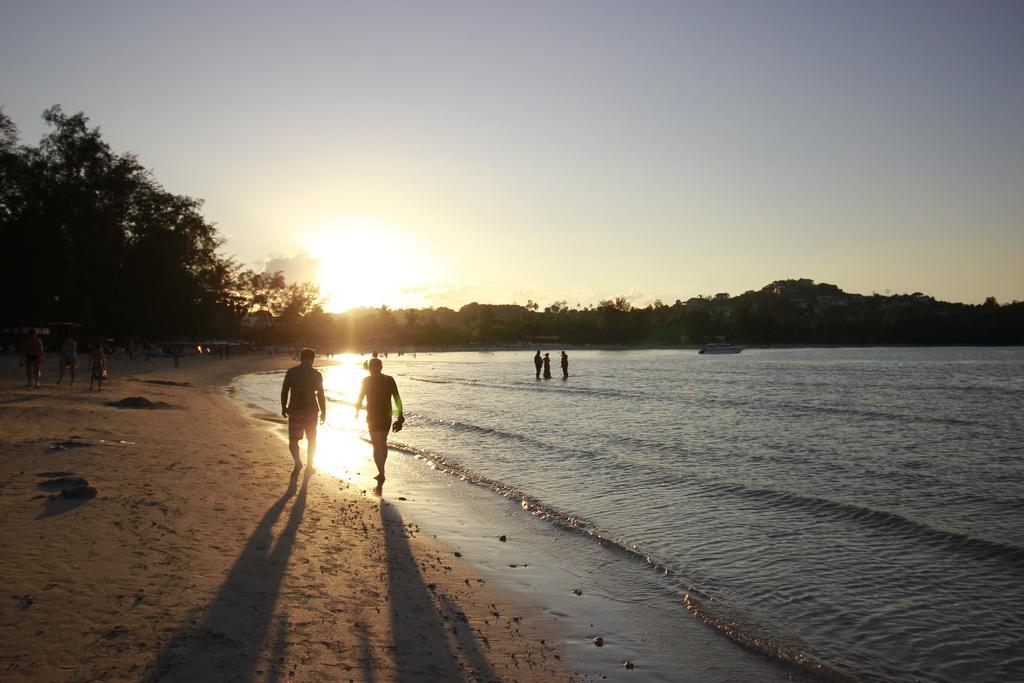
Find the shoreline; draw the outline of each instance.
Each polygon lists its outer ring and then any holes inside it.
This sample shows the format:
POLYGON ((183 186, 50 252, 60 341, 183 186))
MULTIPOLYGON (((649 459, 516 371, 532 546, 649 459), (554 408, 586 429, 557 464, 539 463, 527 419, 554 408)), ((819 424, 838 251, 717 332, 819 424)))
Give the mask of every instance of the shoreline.
MULTIPOLYGON (((772 656, 722 631, 692 613, 664 582, 665 568, 653 565, 640 554, 618 545, 573 524, 561 525, 525 494, 468 469, 445 456, 404 443, 405 433, 389 440, 388 481, 382 496, 409 513, 423 530, 476 566, 491 584, 518 596, 561 624, 568 660, 576 674, 610 680, 722 681, 753 677, 766 681, 819 680, 821 667, 800 665, 781 656, 772 656), (601 635, 604 646, 596 648, 591 641, 601 635), (495 543, 496 537, 507 535, 507 543, 495 543), (634 664, 635 671, 624 668, 626 660, 634 664)), ((373 485, 368 443, 359 440, 363 430, 349 422, 351 406, 343 397, 331 397, 339 380, 350 383, 350 370, 325 374, 331 416, 321 432, 321 443, 328 447, 320 466, 346 483, 369 492, 373 485), (328 452, 347 450, 341 442, 352 442, 366 457, 332 459, 328 452)), ((258 419, 273 423, 271 390, 279 380, 260 374, 237 378, 228 392, 258 419)), ((323 362, 320 367, 359 365, 356 357, 323 362)), ((388 366, 398 377, 411 370, 398 359, 391 359, 388 366)))
POLYGON ((0 359, 0 419, 3 454, 0 464, 0 541, 7 551, 0 562, 9 593, 0 603, 0 667, 16 680, 71 680, 99 678, 160 680, 231 679, 337 679, 432 677, 459 679, 573 680, 562 659, 559 627, 539 610, 487 585, 476 568, 427 536, 392 503, 366 498, 344 483, 321 473, 289 483, 290 459, 282 442, 257 426, 223 390, 239 375, 285 368, 294 363, 288 357, 246 356, 226 360, 187 358, 175 369, 170 359, 115 360, 103 392, 87 392, 80 373, 75 387, 55 386, 56 355, 47 354, 41 389, 27 389, 14 355, 0 359), (63 476, 81 476, 98 491, 94 498, 63 499, 48 482, 63 476), (155 410, 120 409, 105 404, 138 394, 166 407, 155 410))

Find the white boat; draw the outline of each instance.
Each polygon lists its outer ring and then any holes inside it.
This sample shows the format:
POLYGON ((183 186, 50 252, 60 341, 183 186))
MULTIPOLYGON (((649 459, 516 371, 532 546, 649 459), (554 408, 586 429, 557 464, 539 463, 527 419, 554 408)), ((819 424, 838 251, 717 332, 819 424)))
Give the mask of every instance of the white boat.
POLYGON ((699 350, 699 354, 737 354, 743 351, 743 347, 730 344, 720 343, 714 343, 712 344, 706 344, 699 350))

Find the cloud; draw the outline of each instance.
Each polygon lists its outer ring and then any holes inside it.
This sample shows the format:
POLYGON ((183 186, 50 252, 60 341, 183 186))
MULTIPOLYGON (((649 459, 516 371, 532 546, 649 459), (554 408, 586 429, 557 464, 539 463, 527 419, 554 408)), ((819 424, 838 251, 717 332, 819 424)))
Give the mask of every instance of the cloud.
POLYGON ((633 286, 628 293, 624 295, 626 299, 635 305, 643 304, 647 299, 645 292, 633 286))
POLYGON ((264 266, 264 271, 270 273, 281 271, 287 283, 301 283, 306 282, 317 283, 320 269, 320 260, 304 255, 297 255, 292 257, 271 257, 266 260, 264 266))
POLYGON ((583 289, 577 289, 573 291, 568 299, 569 305, 574 307, 578 305, 585 307, 591 304, 597 299, 594 290, 587 288, 583 289))
POLYGON ((458 308, 473 301, 491 303, 493 293, 487 291, 487 289, 474 284, 454 285, 439 283, 417 286, 417 293, 427 306, 458 308))

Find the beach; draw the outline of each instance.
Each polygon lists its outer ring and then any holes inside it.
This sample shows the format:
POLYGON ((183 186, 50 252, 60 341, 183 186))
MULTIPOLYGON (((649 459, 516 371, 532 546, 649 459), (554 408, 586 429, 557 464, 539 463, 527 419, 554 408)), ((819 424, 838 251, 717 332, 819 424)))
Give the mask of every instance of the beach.
POLYGON ((283 371, 296 363, 282 354, 190 359, 111 360, 111 378, 101 392, 56 384, 56 357, 47 357, 41 389, 27 389, 15 356, 0 356, 0 572, 7 590, 0 602, 0 680, 653 680, 678 681, 1017 680, 1018 673, 1020 530, 1003 508, 1019 498, 1020 469, 1015 459, 1020 350, 966 349, 777 349, 709 360, 694 353, 576 351, 569 380, 535 380, 529 354, 453 352, 386 358, 385 371, 396 377, 405 404, 406 430, 392 435, 384 495, 374 496, 370 447, 351 405, 364 372, 360 355, 317 360, 329 401, 313 476, 293 478, 277 400, 283 371))
POLYGON ((0 570, 6 591, 0 603, 0 678, 7 680, 474 680, 570 680, 575 676, 563 662, 557 622, 512 594, 494 590, 467 561, 419 531, 396 504, 336 478, 320 474, 290 480, 291 461, 283 440, 224 395, 224 388, 236 375, 285 368, 295 363, 286 357, 187 358, 175 369, 170 359, 111 360, 111 377, 101 392, 91 391, 82 365, 75 387, 56 384, 56 356, 45 358, 41 389, 28 389, 14 355, 0 357, 0 570), (110 404, 141 395, 154 405, 148 408, 125 408, 110 404), (95 488, 95 497, 61 497, 60 492, 75 486, 95 488))

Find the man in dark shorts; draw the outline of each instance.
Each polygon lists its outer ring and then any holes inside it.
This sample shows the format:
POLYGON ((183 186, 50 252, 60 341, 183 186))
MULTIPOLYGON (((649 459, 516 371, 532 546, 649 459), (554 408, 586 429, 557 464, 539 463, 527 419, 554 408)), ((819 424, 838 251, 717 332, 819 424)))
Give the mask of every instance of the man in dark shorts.
POLYGON ((288 418, 289 448, 295 464, 292 474, 296 475, 303 468, 300 457, 299 440, 305 436, 307 443, 307 464, 311 473, 316 448, 317 420, 322 425, 326 418, 326 402, 321 373, 313 368, 315 354, 312 348, 304 348, 300 354, 300 365, 291 368, 287 371, 282 385, 281 396, 282 415, 288 418))
POLYGON ((392 427, 392 396, 398 415, 395 425, 397 431, 404 422, 403 406, 394 377, 382 374, 382 361, 378 358, 372 358, 367 365, 370 375, 364 379, 355 404, 355 414, 357 418, 365 398, 366 404, 368 430, 373 448, 373 458, 378 470, 376 491, 380 493, 385 479, 385 464, 387 456, 387 436, 392 427))

